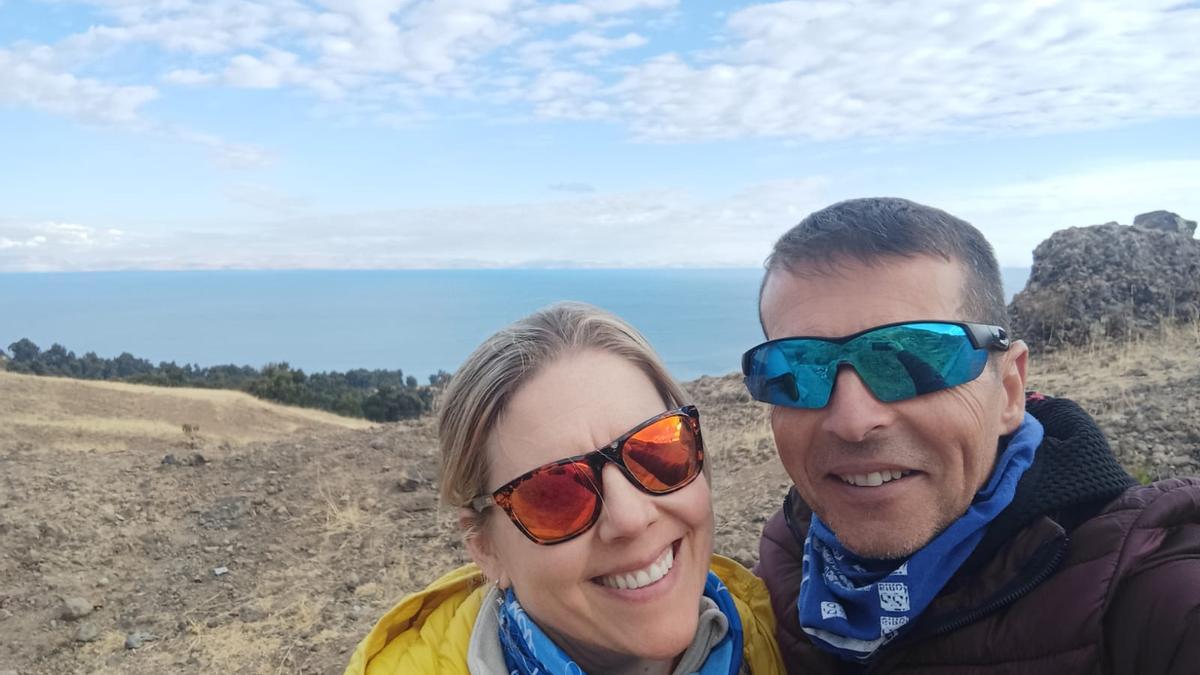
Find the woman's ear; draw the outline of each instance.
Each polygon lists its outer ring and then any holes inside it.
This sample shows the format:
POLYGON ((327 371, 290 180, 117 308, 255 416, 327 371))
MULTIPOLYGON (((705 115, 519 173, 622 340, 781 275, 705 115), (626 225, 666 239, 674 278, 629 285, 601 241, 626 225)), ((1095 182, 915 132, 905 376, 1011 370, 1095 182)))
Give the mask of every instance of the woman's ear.
POLYGON ((459 525, 464 534, 464 543, 471 558, 481 569, 486 577, 497 584, 499 588, 506 589, 510 583, 503 566, 501 559, 497 554, 494 544, 488 531, 486 519, 477 512, 468 508, 464 507, 459 510, 459 525))

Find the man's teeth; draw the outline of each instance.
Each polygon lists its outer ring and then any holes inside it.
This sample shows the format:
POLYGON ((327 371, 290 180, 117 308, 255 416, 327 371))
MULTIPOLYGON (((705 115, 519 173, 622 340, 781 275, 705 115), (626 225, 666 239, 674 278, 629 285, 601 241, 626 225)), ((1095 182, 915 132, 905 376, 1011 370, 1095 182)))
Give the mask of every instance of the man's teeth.
POLYGON ((667 547, 666 551, 653 563, 642 569, 626 573, 600 577, 599 580, 602 585, 612 588, 621 589, 637 589, 650 585, 664 577, 673 566, 674 558, 672 547, 667 547))
POLYGON ((880 472, 874 472, 866 474, 855 474, 839 475, 838 477, 846 483, 857 486, 875 487, 883 484, 909 475, 912 471, 893 471, 885 470, 880 472))

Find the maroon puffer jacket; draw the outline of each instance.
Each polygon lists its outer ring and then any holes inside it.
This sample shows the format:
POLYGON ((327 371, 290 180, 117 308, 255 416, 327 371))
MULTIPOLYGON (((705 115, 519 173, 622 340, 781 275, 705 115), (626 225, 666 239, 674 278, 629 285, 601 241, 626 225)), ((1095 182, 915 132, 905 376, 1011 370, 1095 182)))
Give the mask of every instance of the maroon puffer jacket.
POLYGON ((1047 435, 1032 466, 1023 477, 1013 504, 991 524, 985 540, 918 620, 911 631, 883 649, 867 667, 845 663, 812 646, 799 627, 796 606, 800 583, 802 547, 812 514, 794 492, 764 529, 757 571, 768 585, 777 619, 777 638, 790 673, 808 675, 823 673, 1025 673, 1186 674, 1200 674, 1200 478, 1165 480, 1150 486, 1126 488, 1103 435, 1088 416, 1070 401, 1037 397, 1029 400, 1028 409, 1044 423, 1047 435))

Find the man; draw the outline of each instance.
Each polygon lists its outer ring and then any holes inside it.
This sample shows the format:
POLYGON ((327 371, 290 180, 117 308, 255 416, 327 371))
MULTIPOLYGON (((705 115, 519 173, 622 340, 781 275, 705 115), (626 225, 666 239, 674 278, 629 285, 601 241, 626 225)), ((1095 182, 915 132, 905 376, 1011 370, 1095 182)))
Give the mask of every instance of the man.
POLYGON ((781 510, 765 525, 758 569, 771 591, 780 646, 790 671, 807 675, 825 672, 1200 673, 1200 479, 1174 479, 1141 488, 1121 469, 1095 422, 1071 401, 1025 393, 1028 347, 1010 338, 999 271, 992 249, 975 227, 944 212, 897 198, 844 201, 810 215, 780 239, 768 259, 760 297, 760 318, 768 342, 749 350, 742 363, 752 397, 772 405, 771 422, 780 458, 794 484, 781 510))

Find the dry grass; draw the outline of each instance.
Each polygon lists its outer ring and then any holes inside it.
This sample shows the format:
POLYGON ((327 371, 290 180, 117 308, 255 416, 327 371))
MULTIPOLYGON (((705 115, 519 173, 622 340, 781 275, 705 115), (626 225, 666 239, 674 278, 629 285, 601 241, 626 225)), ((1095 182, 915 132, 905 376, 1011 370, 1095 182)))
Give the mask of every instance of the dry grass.
MULTIPOLYGON (((203 624, 193 624, 191 628, 192 637, 187 641, 188 652, 203 660, 213 672, 228 673, 250 673, 263 672, 263 664, 275 662, 282 668, 291 646, 285 648, 282 637, 287 631, 273 633, 249 632, 242 625, 234 623, 209 628, 203 624)), ((290 672, 287 668, 275 672, 290 672)), ((287 621, 281 615, 278 621, 287 621)))
POLYGON ((0 441, 25 442, 47 449, 115 451, 151 447, 195 446, 199 440, 212 444, 242 445, 307 431, 326 429, 366 429, 372 425, 366 421, 342 417, 321 411, 271 404, 237 391, 178 388, 162 388, 120 383, 87 381, 15 374, 0 371, 0 441), (197 429, 191 433, 183 432, 184 424, 197 429))
POLYGON ((1031 389, 1104 404, 1091 409, 1101 412, 1130 410, 1136 402, 1130 392, 1149 386, 1163 385, 1180 375, 1195 370, 1200 354, 1200 321, 1183 324, 1163 323, 1155 334, 1118 342, 1094 342, 1085 346, 1068 347, 1031 359, 1029 380, 1031 389))
POLYGON ((1154 333, 1130 340, 1067 348, 1036 358, 1031 365, 1030 388, 1052 395, 1071 397, 1096 418, 1108 437, 1118 458, 1137 479, 1144 483, 1174 475, 1193 473, 1200 464, 1200 401, 1195 394, 1200 388, 1200 321, 1181 324, 1165 323, 1154 333))

